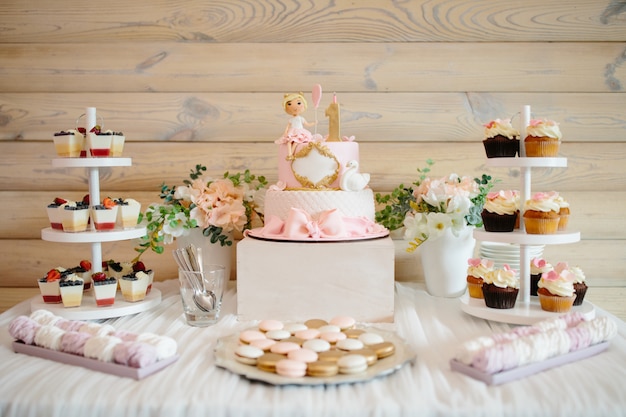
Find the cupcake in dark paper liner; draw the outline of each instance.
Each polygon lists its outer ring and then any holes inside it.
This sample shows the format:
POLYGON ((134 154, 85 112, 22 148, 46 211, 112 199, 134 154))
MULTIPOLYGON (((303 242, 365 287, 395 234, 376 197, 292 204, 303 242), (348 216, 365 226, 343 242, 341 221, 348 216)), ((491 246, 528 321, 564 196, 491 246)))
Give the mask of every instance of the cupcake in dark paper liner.
POLYGON ((484 124, 484 138, 483 142, 487 158, 506 157, 514 157, 519 154, 520 142, 520 132, 512 126, 510 119, 496 119, 484 124))
POLYGON ((530 296, 537 296, 538 283, 543 273, 551 272, 554 269, 552 265, 544 259, 540 258, 532 258, 530 264, 530 296))
POLYGON ((482 288, 486 306, 490 308, 501 309, 509 309, 514 308, 519 290, 519 279, 516 275, 516 271, 510 268, 506 263, 502 268, 497 268, 486 274, 482 288))
POLYGON ((502 190, 494 192, 488 192, 481 215, 483 221, 484 229, 489 232, 511 232, 514 230, 519 211, 519 201, 518 192, 514 190, 502 190))
POLYGON ((588 288, 588 286, 586 283, 586 277, 584 273, 581 268, 577 266, 569 267, 570 272, 574 275, 573 284, 575 292, 576 298, 572 306, 578 306, 582 304, 588 288))

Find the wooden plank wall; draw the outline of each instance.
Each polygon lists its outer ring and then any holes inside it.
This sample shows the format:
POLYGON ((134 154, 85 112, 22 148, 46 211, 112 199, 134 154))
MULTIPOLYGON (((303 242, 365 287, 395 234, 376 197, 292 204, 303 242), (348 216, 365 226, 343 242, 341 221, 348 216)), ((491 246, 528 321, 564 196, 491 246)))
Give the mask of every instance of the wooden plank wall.
MULTIPOLYGON (((568 169, 533 170, 533 190, 559 190, 572 204, 571 228, 581 230, 582 242, 546 248, 546 256, 555 262, 563 260, 579 264, 588 275, 590 300, 626 319, 626 224, 626 0, 491 1, 487 0, 330 1, 296 0, 152 0, 92 2, 73 0, 4 0, 0 5, 0 195, 6 211, 0 226, 0 310, 36 293, 35 279, 56 265, 72 265, 91 253, 88 245, 60 245, 40 240, 40 230, 48 224, 44 207, 57 196, 79 199, 88 190, 83 170, 51 168, 53 132, 71 128, 87 106, 97 107, 106 128, 126 132, 126 156, 133 157, 133 167, 102 171, 103 194, 136 198, 145 204, 157 201, 160 183, 178 184, 196 163, 205 163, 214 176, 247 168, 276 181, 276 149, 272 142, 282 131, 287 119, 279 104, 284 91, 308 90, 318 82, 325 88, 322 108, 330 101, 330 92, 336 92, 342 107, 342 134, 354 135, 360 143, 363 170, 371 173, 374 191, 387 192, 399 183, 412 181, 427 158, 435 159, 434 174, 478 175, 484 171, 502 179, 501 188, 519 188, 519 171, 485 167, 481 124, 491 119, 515 116, 524 104, 532 105, 533 116, 559 120, 564 136, 561 154, 568 158, 568 169)), ((396 279, 419 279, 416 256, 404 253, 402 242, 397 242, 396 279)), ((157 280, 172 277, 176 272, 170 255, 147 255, 145 260, 157 270, 157 280)), ((104 258, 132 258, 134 242, 103 244, 104 258)), ((320 131, 327 124, 320 110, 320 131)))

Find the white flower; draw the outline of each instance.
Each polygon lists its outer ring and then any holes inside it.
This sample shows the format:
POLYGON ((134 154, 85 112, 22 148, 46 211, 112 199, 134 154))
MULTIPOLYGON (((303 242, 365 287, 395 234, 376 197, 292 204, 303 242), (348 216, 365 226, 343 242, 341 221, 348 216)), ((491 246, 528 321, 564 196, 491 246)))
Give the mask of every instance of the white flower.
POLYGON ((170 222, 166 221, 164 222, 162 230, 160 233, 164 236, 164 243, 168 244, 173 242, 174 238, 181 236, 187 232, 187 229, 183 228, 186 221, 186 217, 184 213, 180 212, 175 215, 175 220, 170 222))
POLYGON ((436 238, 444 234, 446 229, 451 227, 452 223, 451 216, 444 213, 430 213, 427 217, 428 234, 429 238, 436 238))

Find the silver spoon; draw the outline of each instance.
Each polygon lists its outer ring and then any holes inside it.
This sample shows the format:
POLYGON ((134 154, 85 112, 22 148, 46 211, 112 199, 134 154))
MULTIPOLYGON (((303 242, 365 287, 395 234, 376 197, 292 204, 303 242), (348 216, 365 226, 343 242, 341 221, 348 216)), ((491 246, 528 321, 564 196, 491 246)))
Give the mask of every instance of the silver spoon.
POLYGON ((215 307, 215 295, 206 295, 203 288, 203 284, 201 288, 196 278, 188 276, 185 272, 196 272, 192 266, 191 260, 189 256, 189 251, 186 249, 177 249, 173 251, 175 255, 174 256, 185 277, 191 284, 193 291, 192 299, 193 299, 195 305, 201 310, 205 312, 209 312, 215 307))

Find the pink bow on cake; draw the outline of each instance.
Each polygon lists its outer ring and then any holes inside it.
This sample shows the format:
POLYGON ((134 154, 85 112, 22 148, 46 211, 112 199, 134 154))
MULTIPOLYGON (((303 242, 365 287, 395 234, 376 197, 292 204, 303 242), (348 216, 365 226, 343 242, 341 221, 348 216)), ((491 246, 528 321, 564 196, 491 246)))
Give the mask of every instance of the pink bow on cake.
POLYGON ((280 237, 294 240, 317 239, 326 239, 341 238, 365 235, 376 231, 376 224, 366 218, 355 218, 345 217, 335 209, 328 210, 320 213, 317 219, 313 219, 310 214, 303 210, 298 208, 292 208, 289 212, 287 218, 284 222, 279 218, 273 215, 266 219, 265 224, 262 230, 262 235, 269 238, 274 237, 280 237))

